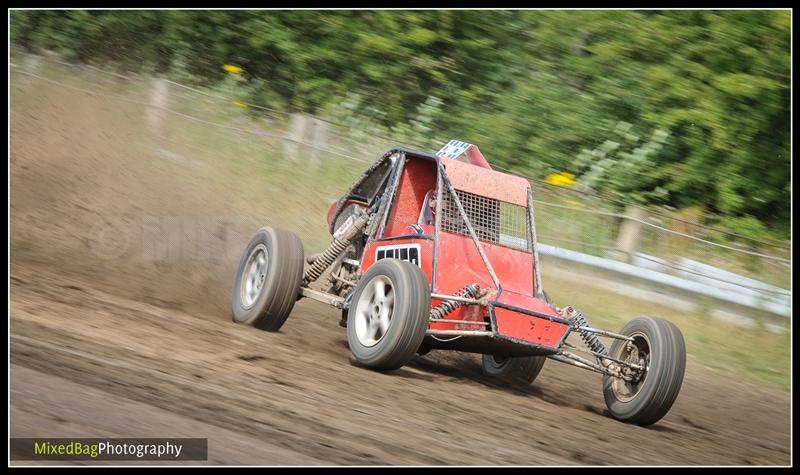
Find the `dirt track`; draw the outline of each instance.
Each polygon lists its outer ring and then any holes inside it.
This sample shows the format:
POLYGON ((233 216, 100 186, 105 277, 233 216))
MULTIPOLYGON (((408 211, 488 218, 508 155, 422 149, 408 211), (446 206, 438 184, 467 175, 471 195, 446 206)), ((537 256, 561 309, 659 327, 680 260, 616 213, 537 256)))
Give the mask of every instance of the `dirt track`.
POLYGON ((11 363, 11 436, 208 436, 211 463, 250 464, 789 464, 789 396, 784 392, 762 388, 710 371, 690 359, 682 392, 668 417, 648 429, 622 424, 605 416, 599 376, 549 361, 534 385, 524 390, 503 388, 482 377, 475 357, 434 352, 393 373, 375 373, 352 365, 338 312, 314 301, 300 301, 281 332, 273 334, 230 323, 230 282, 238 254, 252 230, 270 219, 248 205, 247 195, 259 190, 220 180, 220 170, 186 161, 165 159, 132 127, 141 120, 131 112, 88 96, 43 88, 34 97, 15 90, 12 98, 11 363), (176 247, 157 247, 167 216, 178 217, 185 240, 176 247), (210 235, 213 251, 196 249, 210 235))

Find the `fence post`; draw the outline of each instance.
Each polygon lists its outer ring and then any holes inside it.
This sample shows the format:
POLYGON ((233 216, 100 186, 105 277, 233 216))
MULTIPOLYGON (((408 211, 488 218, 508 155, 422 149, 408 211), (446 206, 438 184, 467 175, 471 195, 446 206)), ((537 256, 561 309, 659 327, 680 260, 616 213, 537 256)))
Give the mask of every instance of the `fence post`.
POLYGON ((315 117, 300 113, 292 113, 290 116, 287 134, 283 146, 284 155, 293 160, 300 158, 300 150, 308 151, 308 157, 313 161, 317 161, 321 150, 327 147, 328 139, 329 124, 326 122, 315 117))
MULTIPOLYGON (((30 73, 37 74, 39 67, 41 63, 41 57, 37 55, 31 54, 27 56, 22 64, 23 68, 30 73)), ((32 83, 33 79, 27 75, 17 75, 18 80, 16 82, 24 86, 27 86, 32 83)))
POLYGON ((148 123, 155 137, 162 138, 162 130, 164 109, 168 104, 169 85, 166 81, 160 78, 154 78, 150 101, 151 107, 148 108, 148 123))
POLYGON ((311 128, 310 141, 313 146, 311 149, 311 158, 314 162, 318 162, 322 150, 327 147, 328 135, 328 123, 315 117, 311 121, 311 128))
POLYGON ((37 73, 41 62, 41 56, 33 54, 27 56, 27 58, 25 63, 25 67, 29 72, 33 73, 37 73))
POLYGON ((295 161, 299 157, 299 148, 300 142, 304 141, 307 125, 306 117, 303 114, 297 113, 290 114, 287 134, 283 141, 283 152, 285 157, 295 161))
POLYGON ((625 213, 625 218, 622 223, 618 234, 616 247, 623 260, 628 263, 632 263, 635 254, 638 250, 640 244, 641 238, 642 221, 646 218, 646 211, 642 208, 637 206, 627 205, 625 213))

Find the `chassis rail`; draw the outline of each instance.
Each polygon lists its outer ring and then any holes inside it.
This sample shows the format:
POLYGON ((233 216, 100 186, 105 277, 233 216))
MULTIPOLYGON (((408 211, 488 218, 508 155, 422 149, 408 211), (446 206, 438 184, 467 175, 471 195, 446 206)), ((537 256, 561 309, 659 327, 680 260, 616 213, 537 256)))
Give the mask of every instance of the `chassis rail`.
MULTIPOLYGON (((589 350, 584 352, 595 357, 599 362, 593 362, 570 351, 561 349, 558 353, 546 356, 549 358, 606 375, 624 378, 628 377, 620 373, 620 367, 626 367, 635 371, 641 371, 645 369, 638 365, 629 362, 625 362, 605 354, 589 350), (607 363, 616 363, 611 366, 607 363)), ((305 287, 301 287, 301 297, 305 297, 343 309, 345 299, 339 296, 305 287)), ((444 330, 428 329, 425 335, 438 336, 491 336, 495 334, 490 330, 444 330)), ((490 302, 467 297, 446 294, 432 293, 430 297, 444 301, 452 301, 472 305, 489 306, 490 302)), ((586 326, 573 326, 570 330, 591 332, 601 336, 627 341, 633 341, 633 338, 617 333, 586 326)), ((485 328, 490 325, 488 322, 430 318, 430 323, 444 323, 481 326, 485 328)), ((564 343, 569 347, 579 351, 575 346, 564 343)))

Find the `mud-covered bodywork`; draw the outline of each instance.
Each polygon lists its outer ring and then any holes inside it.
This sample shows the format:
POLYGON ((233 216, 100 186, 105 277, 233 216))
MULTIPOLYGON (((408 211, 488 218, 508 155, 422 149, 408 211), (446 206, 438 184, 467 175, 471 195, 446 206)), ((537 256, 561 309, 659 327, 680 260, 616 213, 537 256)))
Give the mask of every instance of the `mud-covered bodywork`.
MULTIPOLYGON (((475 146, 473 154, 464 161, 402 148, 387 152, 361 175, 342 197, 331 205, 328 218, 331 234, 343 211, 353 204, 366 208, 373 205, 378 211, 360 258, 362 274, 381 258, 399 258, 419 265, 431 285, 432 294, 455 295, 467 286, 477 284, 484 306, 462 305, 449 312, 441 322, 432 321, 430 329, 443 335, 458 331, 461 338, 447 342, 428 337, 424 343, 431 348, 444 348, 504 355, 547 354, 556 352, 569 332, 569 324, 544 299, 538 270, 532 202, 533 193, 529 182, 523 178, 492 170, 475 146), (358 191, 365 188, 380 190, 375 196, 366 196, 358 191)), ((434 297, 431 303, 435 307, 444 301, 434 297)))
POLYGON ((481 353, 483 374, 513 381, 534 381, 547 358, 603 374, 603 394, 612 417, 646 426, 662 418, 673 404, 682 383, 686 358, 684 338, 676 326, 661 318, 641 317, 632 320, 618 333, 591 327, 586 317, 572 306, 556 307, 544 295, 538 257, 532 187, 527 179, 493 170, 476 146, 453 140, 435 154, 400 148, 384 153, 330 208, 327 217, 332 240, 324 251, 305 258, 301 240, 289 231, 263 227, 252 239, 240 263, 234 287, 233 320, 275 331, 283 325, 297 297, 308 297, 342 309, 341 325, 347 329, 348 346, 356 363, 382 371, 399 369, 417 355, 436 349, 481 353), (566 341, 571 333, 583 340, 580 347, 566 341), (599 337, 614 340, 608 348, 599 337))

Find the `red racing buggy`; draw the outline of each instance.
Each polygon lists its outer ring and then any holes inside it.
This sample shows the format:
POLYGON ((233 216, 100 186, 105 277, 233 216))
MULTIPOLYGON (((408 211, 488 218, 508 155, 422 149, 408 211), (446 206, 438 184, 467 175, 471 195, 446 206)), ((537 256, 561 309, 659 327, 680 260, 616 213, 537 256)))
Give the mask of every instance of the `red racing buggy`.
POLYGON ((533 191, 527 179, 493 170, 476 146, 453 140, 435 154, 402 148, 390 150, 372 165, 330 209, 327 218, 333 239, 327 250, 305 258, 301 240, 290 231, 266 227, 256 232, 240 260, 233 287, 233 321, 275 332, 283 325, 297 300, 305 296, 340 308, 351 354, 359 365, 380 370, 396 370, 415 356, 436 349, 481 353, 484 374, 510 381, 532 383, 548 358, 603 374, 603 394, 610 414, 620 420, 645 426, 657 422, 669 411, 681 387, 685 366, 685 344, 681 332, 667 320, 649 317, 634 318, 618 333, 592 328, 582 313, 569 306, 560 308, 551 303, 543 291, 534 222, 533 191), (579 334, 580 346, 566 342, 571 333, 579 334), (608 348, 599 337, 613 340, 608 348))

